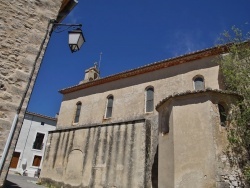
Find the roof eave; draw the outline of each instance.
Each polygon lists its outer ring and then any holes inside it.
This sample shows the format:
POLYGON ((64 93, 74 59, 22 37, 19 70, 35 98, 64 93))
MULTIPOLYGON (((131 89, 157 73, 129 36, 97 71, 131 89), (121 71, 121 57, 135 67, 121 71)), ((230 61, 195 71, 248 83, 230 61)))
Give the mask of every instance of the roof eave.
POLYGON ((58 23, 62 22, 65 18, 72 10, 77 4, 79 2, 76 0, 63 0, 57 17, 56 20, 58 23))
POLYGON ((145 73, 150 72, 164 68, 165 68, 189 62, 195 60, 201 59, 202 58, 220 54, 227 51, 227 47, 228 46, 224 45, 223 46, 219 46, 199 51, 172 58, 153 63, 148 65, 144 66, 134 69, 120 73, 103 78, 84 83, 60 90, 59 92, 62 94, 65 94, 77 91, 83 89, 106 83, 109 82, 114 81, 128 77, 130 77, 145 73))

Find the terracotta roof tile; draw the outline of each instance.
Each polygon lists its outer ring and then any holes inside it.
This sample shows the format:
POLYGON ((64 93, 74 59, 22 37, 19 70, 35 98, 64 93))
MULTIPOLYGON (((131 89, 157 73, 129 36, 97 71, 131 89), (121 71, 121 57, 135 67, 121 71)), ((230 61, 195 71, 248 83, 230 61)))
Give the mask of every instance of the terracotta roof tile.
POLYGON ((217 93, 233 95, 237 96, 240 99, 244 98, 239 94, 235 92, 226 90, 222 90, 216 89, 207 88, 203 90, 194 90, 192 91, 188 90, 184 92, 176 93, 171 94, 173 95, 169 95, 158 103, 156 106, 156 110, 157 109, 164 103, 169 100, 169 99, 178 97, 183 96, 195 94, 202 93, 210 92, 217 93))

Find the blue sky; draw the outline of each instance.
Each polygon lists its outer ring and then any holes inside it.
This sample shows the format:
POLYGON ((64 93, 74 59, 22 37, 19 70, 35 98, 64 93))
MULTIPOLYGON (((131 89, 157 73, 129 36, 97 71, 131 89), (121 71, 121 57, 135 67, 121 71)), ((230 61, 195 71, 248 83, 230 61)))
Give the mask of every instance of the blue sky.
POLYGON ((77 84, 84 78, 84 71, 98 61, 100 52, 102 52, 102 59, 100 69, 102 77, 139 67, 151 63, 172 57, 214 46, 221 33, 225 30, 229 30, 234 25, 244 31, 250 31, 250 0, 212 0, 208 1, 202 0, 154 0, 104 0, 79 0, 79 3, 63 22, 66 23, 83 23, 82 28, 86 41, 79 52, 71 53, 67 44, 68 40, 67 32, 57 33, 53 33, 46 51, 32 95, 28 108, 28 111, 39 113, 44 115, 53 116, 59 111, 62 97, 58 90, 77 84))

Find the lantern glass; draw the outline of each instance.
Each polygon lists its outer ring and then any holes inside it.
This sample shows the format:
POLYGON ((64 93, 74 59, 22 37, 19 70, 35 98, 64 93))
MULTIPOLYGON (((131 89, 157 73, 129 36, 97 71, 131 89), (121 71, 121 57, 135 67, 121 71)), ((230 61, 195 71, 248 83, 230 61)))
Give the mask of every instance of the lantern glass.
POLYGON ((69 45, 72 53, 78 51, 81 47, 82 45, 85 41, 83 34, 81 29, 76 29, 78 30, 69 31, 69 45))

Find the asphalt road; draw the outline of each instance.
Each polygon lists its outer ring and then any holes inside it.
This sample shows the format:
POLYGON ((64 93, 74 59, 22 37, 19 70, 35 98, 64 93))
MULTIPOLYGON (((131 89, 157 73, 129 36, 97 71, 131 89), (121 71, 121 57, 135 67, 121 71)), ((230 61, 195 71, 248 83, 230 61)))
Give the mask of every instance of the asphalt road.
POLYGON ((5 188, 45 188, 45 186, 38 185, 36 184, 38 180, 38 178, 34 178, 25 176, 9 174, 7 177, 7 179, 5 184, 5 188))

